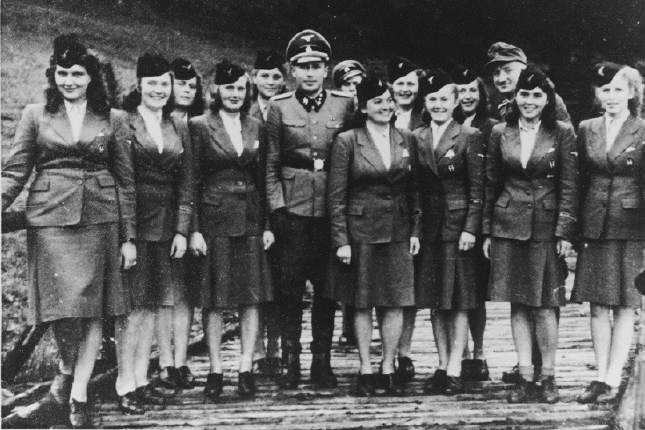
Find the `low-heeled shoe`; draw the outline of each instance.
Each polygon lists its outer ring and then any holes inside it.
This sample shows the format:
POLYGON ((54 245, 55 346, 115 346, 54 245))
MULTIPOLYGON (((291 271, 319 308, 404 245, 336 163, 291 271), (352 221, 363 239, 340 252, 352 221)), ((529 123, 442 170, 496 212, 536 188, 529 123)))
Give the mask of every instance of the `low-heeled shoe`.
POLYGON ((175 382, 178 387, 184 389, 191 389, 195 387, 195 378, 188 366, 180 366, 175 373, 176 377, 177 378, 175 382))
POLYGON ((415 375, 415 367, 411 358, 407 357, 398 357, 398 365, 395 370, 396 378, 400 383, 412 381, 415 375))
POLYGON ((140 403, 139 399, 135 391, 131 391, 122 396, 118 396, 117 402, 119 410, 123 413, 127 415, 137 415, 142 414, 146 411, 140 403))
POLYGON ((367 397, 371 396, 375 394, 375 374, 358 374, 357 385, 355 389, 354 394, 358 397, 367 397))
POLYGON ((238 376, 238 395, 243 398, 247 398, 255 396, 256 390, 254 378, 254 373, 248 372, 240 372, 238 376))
POLYGON ((214 400, 218 398, 222 394, 223 390, 223 373, 211 373, 208 374, 206 383, 204 391, 204 395, 209 399, 214 400))
POLYGON ((534 382, 526 380, 520 374, 520 379, 511 392, 508 397, 508 403, 527 403, 533 401, 535 397, 536 388, 534 382))
POLYGON ((150 384, 138 387, 135 391, 138 400, 141 404, 145 404, 163 406, 166 404, 166 397, 154 387, 150 384))
POLYGON ((92 425, 91 408, 90 404, 87 402, 79 402, 72 398, 69 405, 70 409, 69 417, 71 428, 91 428, 92 425))
POLYGON ((451 376, 447 376, 446 379, 445 386, 443 392, 446 395, 454 395, 463 393, 464 391, 462 383, 459 377, 451 376))
POLYGON ((582 404, 592 403, 596 402, 599 396, 605 393, 612 389, 605 383, 598 381, 592 381, 587 388, 581 395, 577 397, 577 401, 582 404))
POLYGON ((553 404, 558 402, 560 398, 558 389, 555 380, 555 376, 549 375, 541 378, 540 383, 538 400, 543 403, 553 404))
POLYGON ((437 369, 431 377, 427 378, 424 384, 424 393, 429 395, 436 394, 442 394, 445 392, 447 384, 447 375, 446 370, 441 369, 437 369))

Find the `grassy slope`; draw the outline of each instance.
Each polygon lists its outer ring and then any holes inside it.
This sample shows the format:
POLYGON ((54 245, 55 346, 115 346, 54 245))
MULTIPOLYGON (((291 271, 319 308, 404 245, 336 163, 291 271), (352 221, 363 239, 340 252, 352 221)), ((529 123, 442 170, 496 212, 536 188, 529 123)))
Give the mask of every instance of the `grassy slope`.
MULTIPOLYGON (((198 70, 208 73, 223 57, 252 66, 256 49, 262 46, 225 34, 207 34, 203 31, 170 24, 147 14, 146 9, 124 13, 93 8, 83 11, 72 11, 42 6, 43 2, 31 1, 5 0, 2 4, 2 35, 1 68, 2 158, 6 158, 22 110, 26 104, 42 101, 42 91, 46 82, 44 71, 48 65, 52 39, 60 33, 78 32, 89 46, 102 56, 111 59, 122 87, 127 88, 134 83, 136 58, 147 50, 162 51, 169 59, 180 55, 192 60, 198 70), (145 19, 136 19, 137 15, 145 19)), ((26 323, 26 255, 25 232, 2 235, 2 295, 13 303, 3 304, 2 333, 2 346, 3 356, 26 323)), ((40 344, 20 380, 48 379, 55 371, 55 346, 49 334, 40 344)), ((24 193, 13 206, 19 208, 24 205, 24 193)))

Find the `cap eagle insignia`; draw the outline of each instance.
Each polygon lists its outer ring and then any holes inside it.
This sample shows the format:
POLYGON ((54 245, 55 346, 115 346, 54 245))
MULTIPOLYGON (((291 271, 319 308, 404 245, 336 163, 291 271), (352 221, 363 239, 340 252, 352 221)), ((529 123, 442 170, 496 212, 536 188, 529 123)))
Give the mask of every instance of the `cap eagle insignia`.
POLYGON ((305 35, 301 36, 301 39, 303 39, 308 42, 312 41, 310 40, 315 36, 311 34, 309 35, 305 35))

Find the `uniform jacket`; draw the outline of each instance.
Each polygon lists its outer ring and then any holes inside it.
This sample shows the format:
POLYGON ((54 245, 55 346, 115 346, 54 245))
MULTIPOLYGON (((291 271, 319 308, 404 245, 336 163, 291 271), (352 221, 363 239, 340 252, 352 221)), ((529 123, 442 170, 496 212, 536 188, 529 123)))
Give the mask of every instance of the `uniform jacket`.
POLYGON ((257 119, 264 125, 265 121, 260 108, 257 100, 255 101, 254 101, 249 110, 248 115, 248 116, 253 117, 257 119))
POLYGON ((571 125, 558 121, 554 130, 546 130, 542 124, 538 131, 533 151, 528 161, 526 170, 521 163, 521 147, 519 127, 502 123, 494 126, 488 148, 488 155, 486 168, 487 178, 483 227, 483 234, 496 237, 521 240, 548 241, 557 237, 572 241, 576 233, 576 217, 578 209, 578 190, 577 183, 578 169, 575 145, 575 135, 571 125))
POLYGON ((248 115, 241 114, 242 134, 244 149, 240 157, 236 152, 219 114, 209 112, 201 116, 191 119, 189 125, 196 159, 197 179, 198 210, 193 229, 212 236, 259 236, 265 229, 269 229, 265 196, 264 177, 265 144, 262 139, 263 127, 259 120, 248 115))
POLYGON ((579 125, 578 148, 580 156, 581 226, 583 238, 595 239, 645 240, 645 121, 630 115, 621 128, 611 149, 606 151, 606 129, 604 117, 584 121, 579 125))
POLYGON ((26 219, 28 227, 72 226, 120 222, 121 241, 136 237, 134 216, 135 212, 134 183, 132 156, 127 141, 128 131, 124 112, 114 110, 108 115, 103 116, 95 113, 88 106, 78 142, 73 142, 71 127, 64 105, 54 114, 46 112, 43 104, 32 104, 25 108, 17 128, 12 149, 2 169, 2 211, 6 210, 20 193, 35 168, 36 173, 26 202, 26 219))
POLYGON ((366 128, 350 130, 339 135, 336 140, 333 148, 329 181, 328 198, 333 249, 352 243, 381 243, 409 241, 410 237, 419 237, 420 212, 413 137, 407 130, 400 130, 392 127, 390 133, 391 163, 390 169, 386 169, 379 152, 366 128))
POLYGON ((499 121, 495 119, 488 117, 483 116, 476 114, 471 123, 471 127, 478 129, 482 134, 481 138, 482 146, 485 155, 488 143, 492 132, 493 126, 499 123, 499 121))
POLYGON ((174 117, 168 119, 164 118, 161 125, 164 144, 163 152, 159 154, 157 146, 146 130, 144 120, 137 111, 128 115, 135 172, 137 207, 137 227, 138 239, 146 241, 169 241, 177 233, 187 236, 194 208, 194 179, 192 149, 187 126, 183 121, 174 117))
POLYGON ((484 157, 482 151, 481 133, 476 129, 461 125, 453 120, 442 135, 436 149, 433 149, 432 131, 430 126, 417 129, 414 133, 416 137, 418 148, 420 196, 422 215, 422 240, 427 241, 441 240, 448 241, 459 240, 461 233, 466 231, 474 235, 479 234, 483 207, 483 195, 484 157))
POLYGON ((267 152, 266 182, 268 203, 271 211, 285 207, 288 212, 298 215, 313 217, 325 217, 327 212, 325 203, 329 160, 332 141, 343 128, 353 111, 353 97, 344 92, 328 91, 326 99, 319 112, 312 111, 308 113, 295 97, 294 92, 288 92, 272 98, 269 103, 268 119, 266 124, 267 152), (323 170, 315 171, 287 166, 290 160, 314 163, 316 159, 324 166, 323 170))

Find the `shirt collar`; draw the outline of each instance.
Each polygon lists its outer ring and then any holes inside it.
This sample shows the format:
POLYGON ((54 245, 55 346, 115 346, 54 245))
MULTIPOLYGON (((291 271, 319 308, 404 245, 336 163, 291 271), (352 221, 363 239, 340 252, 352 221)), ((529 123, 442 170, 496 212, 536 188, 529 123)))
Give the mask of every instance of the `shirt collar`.
POLYGON ((85 115, 87 107, 87 100, 81 103, 72 103, 65 100, 64 102, 66 110, 68 114, 74 113, 78 113, 82 115, 85 115))
POLYGON ((140 113, 142 117, 155 120, 159 123, 161 123, 162 119, 162 112, 160 109, 158 112, 154 112, 149 109, 145 106, 145 105, 141 104, 137 107, 138 112, 140 113))
POLYGON ((257 99, 258 105, 261 111, 264 112, 268 107, 268 102, 263 99, 262 97, 258 97, 257 99))
POLYGON ((541 120, 536 123, 532 128, 530 128, 524 125, 521 120, 518 120, 520 131, 527 132, 531 132, 536 133, 538 130, 541 124, 541 120))
POLYGON ((610 123, 610 122, 614 120, 614 124, 618 125, 619 123, 622 127, 622 124, 626 121, 630 114, 629 110, 624 111, 620 116, 613 118, 611 117, 607 114, 605 114, 605 122, 608 127, 610 123))
POLYGON ((219 113, 220 119, 221 117, 224 122, 234 123, 235 122, 239 122, 240 120, 240 114, 241 113, 237 112, 233 114, 225 113, 220 109, 219 113))
POLYGON ((368 122, 367 121, 366 126, 366 127, 369 132, 372 136, 376 136, 387 137, 389 140, 390 130, 390 126, 389 123, 387 127, 384 132, 379 130, 378 129, 368 122))

